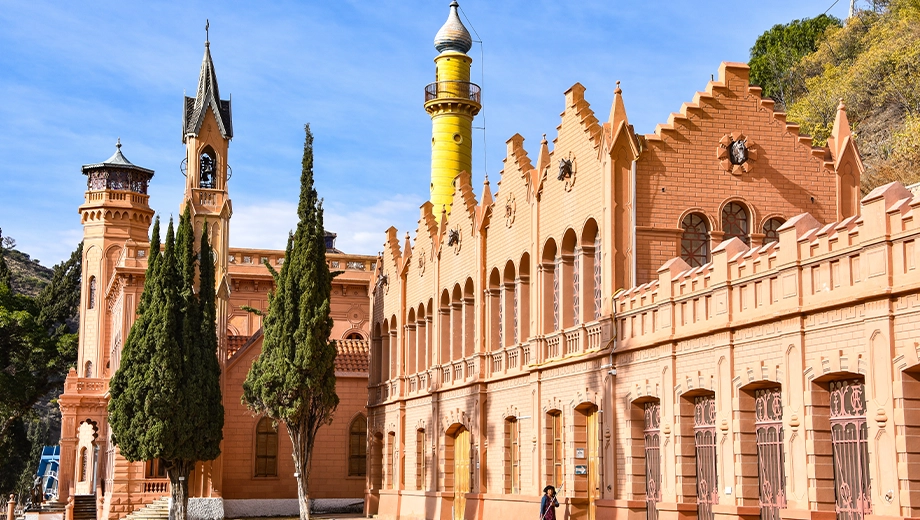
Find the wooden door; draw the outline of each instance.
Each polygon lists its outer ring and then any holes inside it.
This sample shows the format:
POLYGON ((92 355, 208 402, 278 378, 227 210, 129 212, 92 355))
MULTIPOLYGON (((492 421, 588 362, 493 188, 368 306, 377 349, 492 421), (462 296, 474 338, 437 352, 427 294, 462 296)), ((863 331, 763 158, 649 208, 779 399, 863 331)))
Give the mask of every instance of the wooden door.
POLYGON ((470 431, 464 428, 457 433, 454 442, 454 520, 464 520, 466 494, 470 492, 470 431))
POLYGON ((599 497, 600 490, 599 477, 599 448, 598 413, 596 407, 587 416, 587 441, 588 461, 587 490, 589 502, 588 513, 588 520, 595 520, 596 516, 596 501, 599 497))

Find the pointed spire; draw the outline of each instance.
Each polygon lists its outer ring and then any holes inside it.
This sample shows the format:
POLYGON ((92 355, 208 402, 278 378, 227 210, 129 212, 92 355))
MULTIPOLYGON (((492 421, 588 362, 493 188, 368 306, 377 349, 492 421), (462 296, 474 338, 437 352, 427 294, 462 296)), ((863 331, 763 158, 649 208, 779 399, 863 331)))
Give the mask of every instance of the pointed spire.
POLYGON ((183 143, 187 134, 197 135, 204 120, 204 115, 209 107, 214 111, 222 135, 228 139, 232 138, 231 101, 221 100, 214 65, 210 51, 209 36, 209 21, 206 21, 206 38, 203 58, 199 76, 199 80, 195 98, 185 97, 185 107, 183 121, 183 143))
POLYGON ((483 208, 488 207, 493 201, 493 197, 491 192, 489 180, 487 174, 484 180, 484 182, 482 195, 481 199, 480 204, 483 208))
POLYGON ((846 108, 842 97, 840 99, 831 135, 828 139, 828 145, 831 151, 833 157, 836 161, 845 144, 846 139, 851 136, 851 131, 846 112, 846 108))
POLYGON ((539 152, 538 157, 536 168, 538 175, 542 175, 545 169, 549 166, 550 162, 550 158, 548 148, 548 143, 546 138, 546 134, 543 134, 539 152))
POLYGON ((620 82, 619 79, 616 83, 613 100, 609 117, 609 121, 614 132, 618 128, 620 123, 623 122, 628 125, 628 120, 622 96, 622 90, 620 87, 620 82))
POLYGON ((196 109, 200 109, 203 104, 207 101, 207 94, 210 92, 215 100, 220 100, 217 80, 213 62, 209 48, 209 41, 205 41, 205 50, 201 68, 196 96, 196 109))

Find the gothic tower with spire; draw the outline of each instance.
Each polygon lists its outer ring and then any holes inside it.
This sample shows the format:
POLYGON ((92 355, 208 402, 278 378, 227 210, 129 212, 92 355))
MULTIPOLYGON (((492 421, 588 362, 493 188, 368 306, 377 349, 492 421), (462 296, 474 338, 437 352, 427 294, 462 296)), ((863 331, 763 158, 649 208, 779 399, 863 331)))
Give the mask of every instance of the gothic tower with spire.
POLYGON ((467 54, 472 45, 471 35, 459 19, 458 12, 459 3, 455 0, 451 2, 448 19, 435 36, 434 45, 440 54, 435 58, 436 70, 436 81, 425 87, 425 108, 432 120, 432 147, 430 200, 434 206, 434 213, 439 220, 443 208, 449 214, 454 192, 454 180, 462 172, 470 173, 472 165, 472 121, 481 109, 481 92, 479 86, 470 82, 470 68, 472 60, 467 54))
POLYGON ((186 158, 183 163, 186 177, 186 186, 180 213, 189 205, 196 237, 199 237, 207 222, 209 238, 214 254, 215 272, 217 283, 217 328, 219 340, 220 360, 225 359, 229 288, 228 271, 229 223, 232 213, 232 206, 228 191, 229 167, 227 162, 229 143, 233 136, 230 100, 221 100, 214 66, 209 47, 210 42, 206 40, 196 96, 184 98, 183 125, 183 141, 186 146, 186 158))

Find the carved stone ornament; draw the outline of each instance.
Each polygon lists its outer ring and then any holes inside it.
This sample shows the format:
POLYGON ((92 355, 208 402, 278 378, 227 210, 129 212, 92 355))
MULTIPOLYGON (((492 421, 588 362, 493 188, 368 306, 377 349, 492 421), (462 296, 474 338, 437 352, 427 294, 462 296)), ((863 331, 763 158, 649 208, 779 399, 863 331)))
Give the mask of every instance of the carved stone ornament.
POLYGON ((453 247, 455 254, 459 254, 461 246, 461 233, 459 228, 456 228, 448 230, 448 240, 447 245, 453 247))
POLYGON ((505 206, 505 221, 506 227, 510 228, 513 224, 515 219, 516 207, 516 203, 515 198, 513 193, 509 193, 506 199, 505 206))
POLYGON ((418 256, 418 262, 417 260, 418 266, 419 276, 423 276, 425 271, 426 263, 426 258, 425 253, 422 249, 417 252, 418 256))
POLYGON ((724 135, 720 140, 717 150, 717 156, 723 169, 737 176, 750 172, 753 168, 753 164, 757 159, 757 150, 751 140, 739 131, 724 135))
POLYGON ((376 283, 375 291, 382 288, 385 294, 387 293, 389 288, 388 279, 388 275, 384 273, 379 276, 376 283))
POLYGON ((570 153, 568 158, 564 158, 559 160, 559 171, 557 175, 557 180, 561 181, 565 181, 565 190, 570 192, 574 185, 577 171, 575 160, 570 153))

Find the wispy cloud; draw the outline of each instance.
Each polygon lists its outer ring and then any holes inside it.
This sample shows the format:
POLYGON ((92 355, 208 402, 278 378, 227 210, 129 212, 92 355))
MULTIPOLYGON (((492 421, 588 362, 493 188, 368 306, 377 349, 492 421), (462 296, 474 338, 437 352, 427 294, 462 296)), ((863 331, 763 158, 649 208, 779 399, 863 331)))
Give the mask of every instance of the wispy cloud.
MULTIPOLYGON (((398 226, 402 231, 409 230, 414 234, 419 212, 416 196, 394 194, 369 206, 338 204, 324 204, 324 225, 326 229, 337 234, 337 248, 349 253, 373 255, 382 250, 385 237, 385 230, 391 225, 398 226)), ((298 221, 296 202, 275 200, 235 207, 230 226, 232 247, 242 247, 284 249, 288 234, 295 229, 298 221)))

